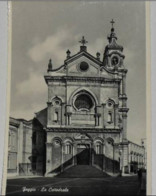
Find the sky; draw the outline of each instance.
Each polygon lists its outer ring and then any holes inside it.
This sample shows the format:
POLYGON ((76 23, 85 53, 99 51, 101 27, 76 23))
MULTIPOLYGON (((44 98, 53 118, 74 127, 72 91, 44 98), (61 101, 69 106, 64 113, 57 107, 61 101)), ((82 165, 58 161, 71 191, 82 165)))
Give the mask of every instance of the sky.
POLYGON ((118 39, 118 43, 124 47, 125 62, 124 60, 125 67, 128 69, 127 80, 127 91, 129 112, 128 113, 128 139, 139 144, 141 139, 146 137, 146 72, 145 21, 145 1, 138 2, 102 1, 58 1, 12 1, 12 56, 11 79, 11 87, 10 116, 17 118, 24 118, 28 120, 34 117, 34 113, 39 111, 46 107, 47 97, 47 87, 43 77, 46 72, 49 59, 52 58, 53 66, 58 67, 63 64, 66 57, 66 52, 69 48, 72 54, 78 53, 80 44, 78 42, 84 34, 87 41, 88 52, 95 56, 97 51, 101 53, 102 58, 105 46, 108 44, 107 36, 110 32, 111 25, 110 22, 113 18, 115 21, 115 29, 118 39))

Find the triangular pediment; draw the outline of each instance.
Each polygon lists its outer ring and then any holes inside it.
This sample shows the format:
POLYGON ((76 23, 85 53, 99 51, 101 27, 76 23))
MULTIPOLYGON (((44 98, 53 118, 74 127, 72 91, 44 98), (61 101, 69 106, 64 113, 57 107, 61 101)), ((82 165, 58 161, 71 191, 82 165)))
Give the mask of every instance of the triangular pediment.
POLYGON ((65 61, 66 67, 67 72, 66 72, 68 76, 72 75, 75 76, 75 75, 82 76, 98 76, 100 73, 100 68, 102 64, 102 62, 101 62, 94 57, 88 53, 84 51, 82 52, 80 52, 75 55, 74 55, 70 58, 65 61))
POLYGON ((73 61, 77 60, 78 59, 83 56, 94 62, 96 64, 100 66, 102 65, 102 62, 96 58, 92 55, 85 51, 80 51, 82 52, 79 52, 76 54, 72 56, 66 60, 65 59, 65 63, 69 64, 70 63, 73 61))

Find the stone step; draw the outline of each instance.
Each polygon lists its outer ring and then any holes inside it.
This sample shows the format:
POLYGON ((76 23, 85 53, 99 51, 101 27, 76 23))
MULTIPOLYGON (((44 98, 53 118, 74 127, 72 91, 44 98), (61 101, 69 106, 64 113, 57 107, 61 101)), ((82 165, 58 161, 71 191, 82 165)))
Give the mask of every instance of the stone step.
POLYGON ((94 167, 89 165, 77 165, 75 166, 74 166, 68 169, 61 173, 62 174, 57 175, 57 177, 64 178, 68 177, 75 178, 100 178, 109 177, 109 175, 94 167))

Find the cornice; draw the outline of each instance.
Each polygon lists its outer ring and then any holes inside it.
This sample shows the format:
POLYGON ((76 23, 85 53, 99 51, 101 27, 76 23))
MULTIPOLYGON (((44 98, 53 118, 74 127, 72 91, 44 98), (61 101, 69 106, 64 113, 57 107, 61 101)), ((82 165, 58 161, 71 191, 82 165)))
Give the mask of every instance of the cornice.
POLYGON ((9 125, 14 127, 18 128, 20 124, 18 121, 18 123, 14 122, 9 122, 9 125))
POLYGON ((119 112, 123 112, 127 113, 129 110, 129 108, 124 107, 120 107, 119 110, 119 112))
POLYGON ((120 94, 119 96, 119 100, 127 100, 128 99, 126 94, 120 94))
POLYGON ((124 55, 118 51, 114 51, 110 52, 110 53, 105 55, 107 58, 107 56, 111 56, 113 54, 117 54, 121 57, 125 58, 125 55, 124 55))
POLYGON ((61 81, 65 83, 65 82, 70 81, 76 82, 79 81, 92 82, 107 83, 118 83, 122 80, 118 78, 112 78, 96 77, 86 77, 80 76, 82 77, 78 76, 47 76, 49 75, 45 76, 45 80, 47 84, 50 81, 61 81))
POLYGON ((69 127, 53 127, 49 128, 51 127, 47 127, 44 129, 48 132, 65 132, 70 133, 75 132, 88 133, 86 132, 95 133, 116 133, 120 134, 121 130, 122 129, 113 129, 109 128, 111 129, 101 128, 94 128, 96 127, 92 128, 85 128, 69 127))

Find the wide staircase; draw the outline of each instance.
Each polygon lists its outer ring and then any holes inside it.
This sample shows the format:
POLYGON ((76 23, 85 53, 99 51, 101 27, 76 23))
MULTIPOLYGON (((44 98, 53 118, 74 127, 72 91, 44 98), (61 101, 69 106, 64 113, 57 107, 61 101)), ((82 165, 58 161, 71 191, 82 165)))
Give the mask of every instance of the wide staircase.
POLYGON ((70 178, 68 177, 75 178, 102 178, 109 177, 109 175, 94 167, 89 165, 78 165, 71 167, 58 175, 57 176, 57 177, 64 178, 70 178))

